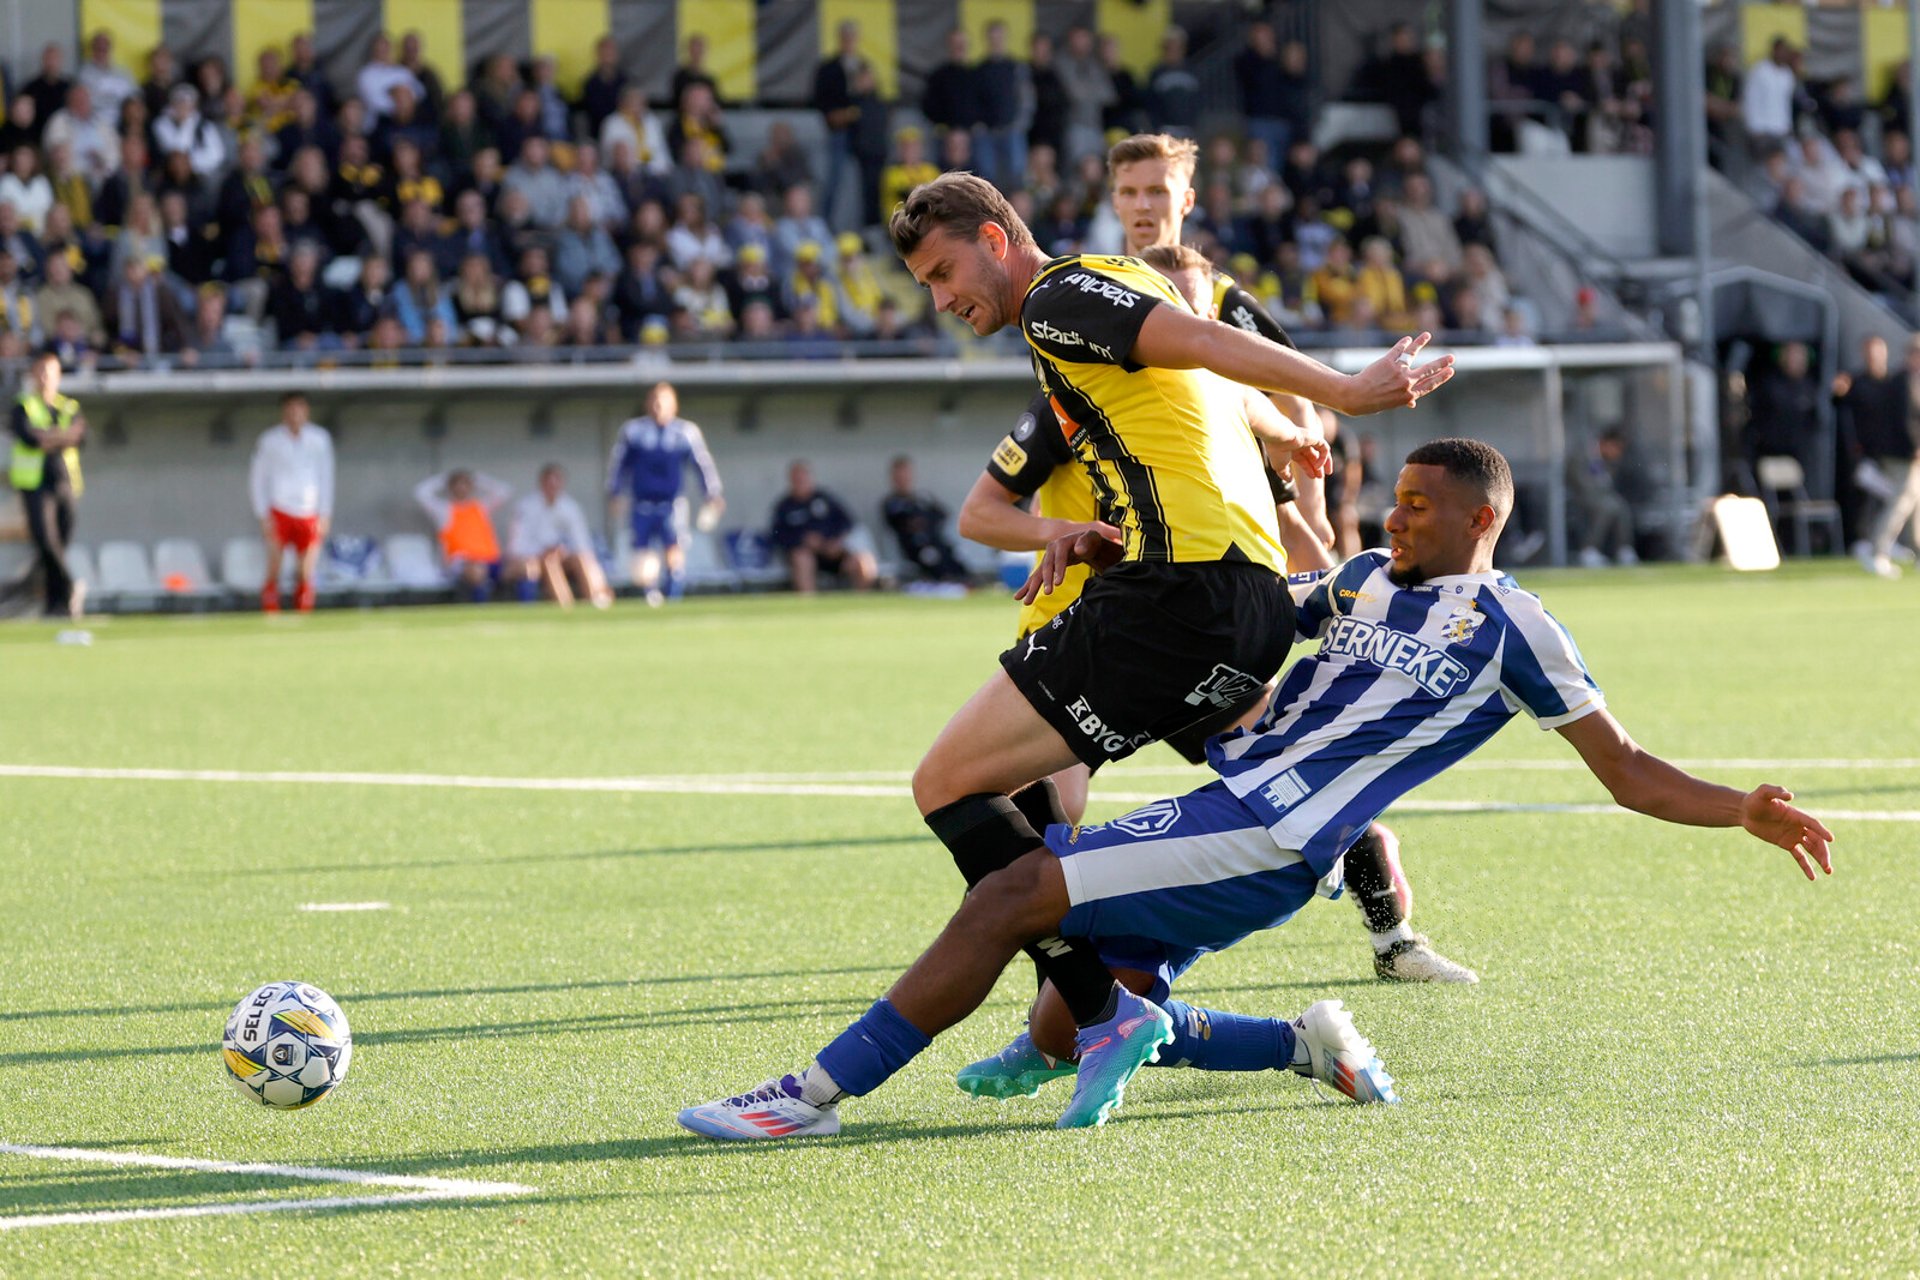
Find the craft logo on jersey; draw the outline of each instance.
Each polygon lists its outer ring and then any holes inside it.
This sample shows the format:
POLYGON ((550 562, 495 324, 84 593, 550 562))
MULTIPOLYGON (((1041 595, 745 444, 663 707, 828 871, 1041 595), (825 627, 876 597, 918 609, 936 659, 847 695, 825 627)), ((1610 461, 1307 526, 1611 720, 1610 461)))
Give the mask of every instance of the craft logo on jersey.
POLYGON ((1185 699, 1186 704, 1198 706, 1204 703, 1223 710, 1236 706, 1249 694, 1262 687, 1263 683, 1252 676, 1223 664, 1216 664, 1212 671, 1185 699))
POLYGON ((1073 701, 1065 710, 1074 719, 1082 733, 1092 739, 1104 754, 1113 755, 1141 747, 1154 740, 1151 732, 1127 736, 1109 727, 1102 718, 1092 711, 1086 699, 1083 695, 1073 701))
POLYGON ((1465 644, 1471 641, 1486 618, 1474 606, 1470 605, 1455 612, 1442 629, 1442 636, 1449 644, 1465 644))
POLYGON ((1111 825, 1131 835, 1142 837, 1157 836, 1169 831, 1179 820, 1181 810, 1177 799, 1169 798, 1154 802, 1114 820, 1111 825))
POLYGON ((1111 348, 1092 341, 1079 333, 1059 328, 1043 319, 1038 319, 1029 326, 1030 334, 1034 339, 1048 342, 1061 347, 1085 346, 1104 360, 1112 360, 1111 348))
POLYGON ((1466 666, 1446 653, 1407 634, 1373 621, 1351 617, 1341 617, 1335 622, 1320 651, 1323 656, 1344 657, 1371 663, 1407 676, 1433 697, 1447 697, 1472 678, 1466 666))
POLYGON ((1135 305, 1136 295, 1130 290, 1110 280, 1083 272, 1077 272, 1065 279, 1064 284, 1076 287, 1082 292, 1098 296, 1130 309, 1135 305))

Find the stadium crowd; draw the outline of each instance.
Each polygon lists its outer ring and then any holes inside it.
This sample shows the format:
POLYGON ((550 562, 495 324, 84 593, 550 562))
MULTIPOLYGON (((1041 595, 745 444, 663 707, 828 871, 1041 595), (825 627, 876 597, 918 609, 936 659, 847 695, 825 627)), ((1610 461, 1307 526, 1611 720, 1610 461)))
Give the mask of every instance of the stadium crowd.
POLYGON ((1779 223, 1840 264, 1864 288, 1901 309, 1909 306, 1920 242, 1916 227, 1909 64, 1901 64, 1877 102, 1866 101, 1854 76, 1810 80, 1805 68, 1805 51, 1783 37, 1774 39, 1766 55, 1743 70, 1737 50, 1725 45, 1712 51, 1707 71, 1707 113, 1717 163, 1731 172, 1755 174, 1749 184, 1779 223))
MULTIPOLYGON (((218 56, 183 67, 163 44, 135 77, 100 31, 73 72, 60 45, 43 49, 35 77, 8 91, 0 154, 0 359, 50 344, 71 368, 105 359, 194 365, 254 360, 263 350, 391 364, 458 347, 544 359, 614 344, 737 341, 804 356, 839 354, 844 338, 927 343, 939 331, 922 295, 878 243, 877 222, 909 189, 945 170, 974 168, 1006 190, 1049 251, 1117 250, 1121 227, 1105 196, 1104 146, 1115 134, 1150 129, 1197 137, 1202 93, 1180 30, 1170 28, 1152 73, 1138 78, 1122 64, 1117 43, 1083 27, 1010 50, 1004 24, 990 24, 978 55, 957 30, 917 102, 885 102, 856 24, 845 23, 813 86, 824 145, 805 146, 790 123, 774 119, 757 154, 739 156, 701 35, 690 35, 667 102, 653 102, 629 79, 610 36, 596 42, 596 67, 572 93, 560 87, 553 57, 484 59, 464 85, 437 67, 417 34, 375 36, 350 84, 329 79, 304 35, 236 77, 218 56)), ((1309 137, 1317 101, 1304 46, 1255 21, 1233 66, 1240 125, 1205 136, 1188 239, 1235 273, 1292 329, 1350 334, 1420 327, 1480 340, 1529 341, 1530 314, 1499 267, 1485 198, 1471 190, 1445 208, 1427 174, 1417 115, 1437 91, 1434 60, 1397 27, 1352 90, 1385 86, 1408 131, 1383 154, 1324 158, 1309 137)))

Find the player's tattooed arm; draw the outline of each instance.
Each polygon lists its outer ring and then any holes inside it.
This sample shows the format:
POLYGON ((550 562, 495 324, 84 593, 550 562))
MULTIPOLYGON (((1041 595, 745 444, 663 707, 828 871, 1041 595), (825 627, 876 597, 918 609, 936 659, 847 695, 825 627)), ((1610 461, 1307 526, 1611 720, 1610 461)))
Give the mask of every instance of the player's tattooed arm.
POLYGON ((1755 837, 1788 851, 1809 879, 1815 879, 1815 866, 1828 875, 1832 872, 1830 845, 1835 836, 1817 819, 1791 805, 1792 793, 1779 785, 1765 784, 1748 793, 1702 780, 1642 749, 1604 708, 1559 727, 1558 732, 1571 743, 1617 803, 1626 808, 1678 824, 1706 827, 1742 827, 1755 837))

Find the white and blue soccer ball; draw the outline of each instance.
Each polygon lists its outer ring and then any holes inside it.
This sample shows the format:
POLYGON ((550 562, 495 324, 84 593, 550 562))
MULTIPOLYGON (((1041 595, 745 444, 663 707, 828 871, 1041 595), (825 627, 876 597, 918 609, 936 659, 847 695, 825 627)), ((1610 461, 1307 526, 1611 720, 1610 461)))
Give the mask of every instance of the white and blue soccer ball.
POLYGON ((255 989, 236 1006, 225 1027, 222 1055, 228 1078, 249 1099, 275 1109, 298 1109, 319 1101, 344 1079, 351 1061, 352 1043, 348 1021, 336 1002, 321 989, 301 981, 276 981, 255 989))

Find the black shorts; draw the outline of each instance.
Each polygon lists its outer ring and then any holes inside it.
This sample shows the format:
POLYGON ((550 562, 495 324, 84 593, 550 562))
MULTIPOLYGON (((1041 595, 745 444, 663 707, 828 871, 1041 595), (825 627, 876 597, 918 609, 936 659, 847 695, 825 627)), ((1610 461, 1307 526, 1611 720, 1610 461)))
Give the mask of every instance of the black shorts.
POLYGON ((1002 667, 1036 710, 1058 731, 1081 761, 1093 767, 1124 758, 1152 741, 1180 739, 1190 748, 1243 715, 1285 660, 1293 638, 1294 606, 1284 580, 1271 570, 1232 561, 1177 564, 1125 564, 1089 579, 1079 601, 1001 654, 1002 667))

